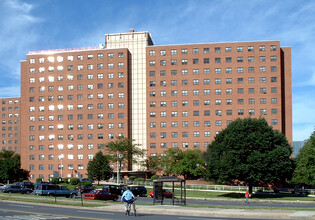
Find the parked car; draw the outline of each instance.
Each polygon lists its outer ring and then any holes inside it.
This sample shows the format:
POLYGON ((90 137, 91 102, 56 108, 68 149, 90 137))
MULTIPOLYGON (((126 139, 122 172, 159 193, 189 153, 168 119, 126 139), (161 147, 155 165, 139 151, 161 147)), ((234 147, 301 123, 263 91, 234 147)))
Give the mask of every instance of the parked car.
POLYGON ((0 183, 0 191, 5 185, 1 183, 0 183))
POLYGON ((14 185, 21 186, 23 188, 28 188, 34 190, 34 184, 31 182, 16 182, 11 185, 14 185))
MULTIPOLYGON (((173 193, 166 189, 163 189, 163 197, 166 198, 172 198, 173 193)), ((149 194, 150 197, 153 198, 153 191, 150 191, 149 194)))
POLYGON ((118 199, 118 195, 116 194, 111 193, 105 190, 94 190, 92 191, 84 194, 84 199, 97 200, 95 199, 106 200, 110 200, 117 201, 118 199))
POLYGON ((4 193, 16 193, 29 194, 33 192, 33 190, 28 188, 22 188, 21 186, 15 185, 6 185, 0 190, 4 193))
POLYGON ((69 190, 66 186, 61 186, 54 184, 36 184, 35 190, 35 194, 37 195, 56 196, 64 196, 68 198, 71 197, 71 198, 75 198, 77 195, 77 191, 73 190, 69 190))
POLYGON ((130 185, 130 189, 135 196, 146 197, 147 195, 147 189, 143 186, 134 186, 130 185))
POLYGON ((78 186, 74 189, 77 191, 83 193, 87 193, 93 190, 95 190, 95 187, 87 185, 80 185, 82 186, 78 186))
POLYGON ((108 191, 109 192, 113 194, 120 195, 124 194, 122 193, 126 190, 126 186, 128 185, 120 184, 105 184, 104 186, 103 184, 102 190, 108 191))
POLYGON ((84 182, 90 182, 91 184, 94 183, 94 180, 86 178, 84 178, 79 181, 84 182))

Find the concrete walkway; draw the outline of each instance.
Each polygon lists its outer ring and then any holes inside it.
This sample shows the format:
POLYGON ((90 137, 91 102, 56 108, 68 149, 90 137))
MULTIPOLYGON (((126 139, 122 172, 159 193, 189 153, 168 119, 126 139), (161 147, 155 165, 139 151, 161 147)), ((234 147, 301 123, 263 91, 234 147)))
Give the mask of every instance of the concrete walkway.
MULTIPOLYGON (((211 208, 197 208, 181 206, 177 206, 157 205, 153 206, 141 205, 137 205, 137 212, 139 215, 152 214, 161 214, 181 216, 210 217, 232 217, 258 219, 315 219, 315 205, 314 207, 314 211, 307 211, 287 210, 263 209, 233 209, 211 208)), ((122 202, 121 204, 111 204, 106 206, 94 208, 92 209, 99 209, 101 210, 123 212, 124 208, 122 202)))

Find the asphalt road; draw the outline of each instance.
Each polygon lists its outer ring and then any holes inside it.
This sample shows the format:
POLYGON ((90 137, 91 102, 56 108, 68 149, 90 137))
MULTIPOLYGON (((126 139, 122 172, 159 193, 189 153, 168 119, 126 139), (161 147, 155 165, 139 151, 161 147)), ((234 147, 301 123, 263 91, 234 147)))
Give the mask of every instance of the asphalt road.
MULTIPOLYGON (((87 209, 80 208, 62 207, 41 205, 14 203, 9 202, 0 202, 0 220, 11 220, 9 219, 19 220, 23 219, 24 220, 55 220, 59 219, 76 220, 81 219, 92 220, 109 219, 107 220, 118 219, 116 220, 125 219, 129 219, 134 217, 132 216, 125 216, 123 212, 116 212, 87 209)), ((235 220, 244 220, 244 218, 231 218, 209 217, 180 216, 168 215, 165 213, 149 214, 143 213, 139 213, 136 217, 137 219, 164 220, 205 220, 207 219, 212 220, 222 220, 226 219, 235 220)))

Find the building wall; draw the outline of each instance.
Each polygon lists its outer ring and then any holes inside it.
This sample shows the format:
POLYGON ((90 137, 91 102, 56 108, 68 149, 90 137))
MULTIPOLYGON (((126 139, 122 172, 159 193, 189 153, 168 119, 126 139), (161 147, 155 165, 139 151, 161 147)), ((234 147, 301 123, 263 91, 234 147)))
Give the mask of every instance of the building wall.
MULTIPOLYGON (((146 108, 146 47, 152 43, 151 37, 149 36, 148 32, 134 32, 132 28, 129 33, 117 34, 105 34, 105 44, 106 48, 110 49, 117 48, 127 48, 130 54, 129 59, 129 85, 130 103, 133 103, 129 106, 130 108, 130 139, 134 140, 134 144, 136 144, 142 149, 147 150, 147 127, 146 117, 147 113, 146 108)), ((138 170, 142 168, 138 165, 142 163, 141 162, 133 164, 133 170, 138 170)), ((137 161, 144 161, 146 158, 136 158, 137 161)))
MULTIPOLYGON (((290 81, 291 71, 288 65, 282 66, 287 60, 282 60, 280 41, 264 41, 262 42, 246 42, 180 45, 158 46, 151 46, 147 48, 147 106, 148 112, 147 116, 148 134, 148 155, 162 154, 167 148, 176 147, 187 149, 199 148, 204 151, 208 144, 214 139, 215 135, 223 129, 234 119, 248 117, 264 117, 272 127, 286 134, 293 133, 290 124, 290 110, 292 106, 290 95, 282 97, 282 92, 291 93, 290 81), (286 89, 283 91, 282 84, 286 78, 286 89), (282 107, 288 110, 282 112, 282 107), (281 71, 286 72, 283 77, 281 71)), ((289 142, 293 136, 288 135, 289 142)), ((290 54, 284 57, 289 59, 290 54)))
POLYGON ((46 181, 55 171, 62 171, 63 177, 75 176, 79 173, 85 176, 88 163, 98 151, 103 149, 106 143, 112 140, 117 136, 128 136, 129 119, 128 108, 129 104, 128 89, 128 49, 106 49, 92 48, 90 49, 73 49, 49 51, 30 52, 27 56, 27 60, 21 63, 22 112, 21 117, 22 140, 23 145, 22 152, 22 167, 31 171, 31 178, 43 177, 46 181))
POLYGON ((1 108, 1 134, 0 138, 1 142, 1 150, 10 150, 14 151, 19 154, 20 154, 20 104, 20 98, 18 97, 15 97, 11 98, 0 98, 1 108))

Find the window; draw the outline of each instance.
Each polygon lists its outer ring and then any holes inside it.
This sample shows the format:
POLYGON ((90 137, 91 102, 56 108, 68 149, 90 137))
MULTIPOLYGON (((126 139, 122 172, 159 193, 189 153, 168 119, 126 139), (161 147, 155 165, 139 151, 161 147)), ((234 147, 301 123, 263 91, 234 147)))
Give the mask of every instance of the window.
POLYGON ((172 49, 171 51, 171 55, 176 55, 177 54, 177 50, 176 49, 172 49))
POLYGON ((255 93, 255 89, 253 88, 249 88, 248 91, 249 94, 254 94, 255 93))
POLYGON ((260 56, 260 62, 265 62, 266 59, 265 56, 260 56))
POLYGON ((225 50, 227 52, 232 52, 232 51, 231 47, 226 47, 225 50))
POLYGON ((277 71, 277 67, 275 66, 271 66, 271 72, 276 72, 277 71))
POLYGON ((237 52, 243 52, 243 47, 242 46, 238 46, 237 48, 237 52))
POLYGON ((193 48, 193 54, 198 54, 199 53, 199 49, 197 48, 193 48))
POLYGON ((215 80, 215 84, 221 84, 221 78, 216 78, 215 80))
POLYGON ((277 98, 272 98, 271 100, 272 104, 277 104, 277 98))
POLYGON ((215 58, 215 63, 221 63, 221 58, 215 58))
POLYGON ((260 67, 260 72, 266 72, 266 68, 267 67, 264 66, 260 67))
POLYGON ((243 105, 244 104, 244 100, 242 99, 238 99, 238 103, 239 105, 243 105))
POLYGON ((249 83, 254 83, 254 77, 249 77, 249 83))
POLYGON ((243 73, 244 69, 243 71, 243 67, 238 67, 237 70, 238 73, 243 73))
POLYGON ((277 60, 276 56, 271 56, 270 59, 270 61, 277 61, 277 60))
POLYGON ((248 46, 248 52, 250 52, 254 51, 254 47, 252 46, 248 46))
POLYGON ((271 93, 277 93, 277 87, 272 87, 271 89, 271 93))
POLYGON ((209 48, 204 48, 203 50, 204 54, 209 54, 209 48))
POLYGON ((259 46, 259 50, 261 51, 265 51, 265 46, 259 46))
POLYGON ((254 98, 250 98, 249 100, 249 104, 255 104, 255 99, 254 98))
POLYGON ((182 65, 187 65, 187 59, 182 59, 182 65))
POLYGON ((271 51, 276 51, 276 45, 271 45, 270 48, 271 51))
POLYGON ((237 62, 243 62, 243 57, 237 57, 237 62))
POLYGON ((248 58, 248 62, 254 62, 254 57, 253 56, 249 56, 248 58))
POLYGON ((271 82, 277 82, 277 77, 271 77, 271 82))
POLYGON ((221 68, 216 68, 215 71, 216 74, 220 74, 221 72, 221 68))
POLYGON ((266 83, 266 78, 264 77, 260 77, 260 83, 266 83))
POLYGON ((209 64, 210 62, 209 58, 204 58, 204 64, 209 64))
POLYGON ((230 57, 226 57, 226 63, 231 63, 232 62, 232 58, 230 57))
POLYGON ((232 68, 226 68, 226 73, 232 73, 232 68))

